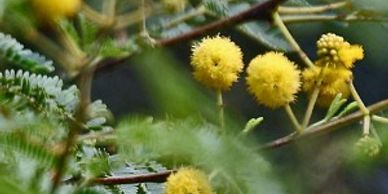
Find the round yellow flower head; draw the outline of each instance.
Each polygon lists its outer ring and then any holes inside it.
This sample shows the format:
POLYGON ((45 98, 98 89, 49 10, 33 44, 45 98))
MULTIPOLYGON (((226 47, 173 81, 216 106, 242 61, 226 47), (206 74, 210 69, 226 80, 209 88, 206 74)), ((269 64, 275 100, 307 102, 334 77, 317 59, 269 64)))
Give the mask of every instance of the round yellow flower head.
POLYGON ((189 168, 181 168, 177 173, 173 174, 168 177, 165 189, 165 193, 168 194, 212 194, 212 190, 209 182, 205 174, 201 171, 195 169, 189 168))
POLYGON ((194 45, 192 50, 193 52, 191 59, 191 63, 193 67, 194 71, 194 76, 198 81, 207 86, 215 89, 226 90, 230 88, 233 83, 237 81, 240 72, 241 72, 244 65, 242 59, 242 53, 240 48, 228 38, 219 36, 217 36, 210 38, 205 38, 199 43, 194 45))
POLYGON ((354 63, 358 60, 362 60, 364 56, 362 47, 359 45, 351 45, 349 42, 345 41, 343 37, 336 35, 332 33, 328 33, 321 36, 321 37, 317 42, 317 54, 320 59, 318 60, 317 65, 324 66, 328 65, 336 67, 337 66, 343 66, 348 69, 352 68, 354 63))
POLYGON ((55 22, 60 19, 64 17, 70 17, 76 14, 79 10, 81 6, 82 2, 81 0, 31 0, 32 2, 32 6, 38 18, 45 22, 49 22, 50 23, 55 22))
POLYGON ((271 108, 277 108, 286 105, 291 102, 295 101, 295 94, 299 91, 300 85, 300 72, 297 68, 295 64, 286 58, 282 53, 273 52, 269 52, 263 55, 259 55, 252 60, 249 65, 247 69, 247 77, 246 79, 248 87, 248 91, 256 97, 257 102, 271 108))
POLYGON ((186 0, 162 0, 162 2, 163 6, 168 10, 166 11, 175 12, 180 12, 184 10, 186 6, 187 2, 186 0))
MULTIPOLYGON (((352 78, 352 73, 349 69, 343 68, 325 67, 322 73, 323 79, 320 88, 320 92, 317 100, 317 104, 323 107, 328 107, 334 99, 337 94, 342 93, 342 98, 348 98, 350 94, 348 83, 352 78)), ((315 66, 315 67, 305 69, 302 74, 303 80, 303 90, 311 95, 318 81, 319 76, 322 69, 322 67, 315 66)))

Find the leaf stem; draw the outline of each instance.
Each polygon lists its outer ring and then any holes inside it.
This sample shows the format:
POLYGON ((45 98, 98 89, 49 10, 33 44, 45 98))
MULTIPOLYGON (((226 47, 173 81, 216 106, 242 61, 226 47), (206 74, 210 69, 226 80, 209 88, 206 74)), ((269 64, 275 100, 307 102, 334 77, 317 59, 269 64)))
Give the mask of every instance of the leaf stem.
POLYGON ((288 104, 284 107, 287 114, 293 125, 295 130, 300 133, 303 132, 303 128, 301 126, 292 109, 290 105, 291 104, 288 104))
POLYGON ((364 115, 363 122, 363 135, 369 135, 370 133, 370 122, 371 118, 370 116, 370 112, 363 102, 356 89, 352 81, 350 81, 349 86, 351 93, 354 99, 357 103, 361 111, 364 115))
POLYGON ((330 3, 330 4, 314 6, 298 7, 280 6, 278 9, 278 10, 280 14, 300 14, 317 13, 329 11, 341 8, 349 4, 348 3, 347 1, 340 1, 342 2, 330 3))
POLYGON ((291 23, 311 22, 332 21, 353 22, 387 22, 388 18, 382 17, 365 17, 354 15, 348 15, 328 14, 307 14, 303 15, 286 15, 281 17, 284 23, 290 24, 291 23))
POLYGON ((221 19, 205 25, 194 29, 190 31, 179 35, 175 37, 169 38, 164 39, 157 42, 158 45, 163 46, 169 45, 196 38, 203 35, 215 30, 229 26, 235 25, 254 20, 270 20, 272 11, 278 7, 278 5, 286 1, 287 0, 268 0, 266 1, 257 3, 246 10, 231 16, 227 17, 221 19))
POLYGON ((276 26, 278 26, 279 29, 290 44, 293 49, 297 52, 300 57, 308 67, 312 67, 314 66, 313 62, 312 62, 301 48, 287 28, 281 18, 278 12, 274 12, 273 15, 273 19, 276 26))
POLYGON ((154 173, 136 175, 124 176, 120 177, 116 177, 96 178, 91 180, 90 183, 91 184, 111 185, 126 184, 133 184, 138 183, 153 182, 160 183, 165 182, 170 175, 176 171, 171 170, 171 171, 160 172, 154 173))
POLYGON ((86 65, 85 69, 80 73, 78 80, 78 84, 80 89, 81 95, 80 99, 81 101, 78 108, 76 115, 76 119, 70 119, 73 117, 69 117, 68 121, 69 121, 70 125, 68 135, 65 141, 64 149, 59 157, 59 161, 56 167, 55 172, 53 179, 53 182, 50 193, 55 194, 60 184, 67 165, 67 162, 71 153, 71 150, 77 139, 77 136, 79 132, 84 126, 80 124, 85 120, 86 113, 86 109, 90 102, 91 96, 91 89, 93 76, 96 65, 101 59, 97 56, 94 60, 90 61, 90 63, 86 65))
POLYGON ((374 121, 379 122, 384 124, 388 124, 388 118, 375 115, 374 115, 370 118, 374 121))
POLYGON ((173 27, 174 27, 179 24, 185 21, 200 15, 204 14, 206 12, 206 8, 203 6, 199 6, 199 7, 192 10, 186 14, 179 17, 163 25, 163 28, 167 29, 173 27))
MULTIPOLYGON (((295 132, 265 144, 257 150, 263 150, 277 148, 288 144, 298 139, 311 136, 329 132, 347 125, 351 123, 356 122, 364 118, 364 113, 360 110, 358 111, 343 117, 335 119, 321 125, 316 126, 307 130, 303 133, 299 134, 295 132)), ((376 103, 372 105, 368 106, 367 110, 368 109, 370 113, 375 113, 388 108, 388 99, 386 99, 376 103)))
POLYGON ((222 92, 219 88, 216 93, 217 97, 217 103, 219 114, 219 124, 221 129, 223 130, 224 128, 225 123, 224 118, 224 106, 222 92))
POLYGON ((318 78, 318 80, 315 86, 314 87, 313 91, 311 94, 308 104, 303 121, 302 125, 303 131, 307 127, 310 121, 314 108, 320 92, 320 88, 321 84, 322 84, 324 71, 326 70, 326 67, 325 67, 321 69, 318 78))

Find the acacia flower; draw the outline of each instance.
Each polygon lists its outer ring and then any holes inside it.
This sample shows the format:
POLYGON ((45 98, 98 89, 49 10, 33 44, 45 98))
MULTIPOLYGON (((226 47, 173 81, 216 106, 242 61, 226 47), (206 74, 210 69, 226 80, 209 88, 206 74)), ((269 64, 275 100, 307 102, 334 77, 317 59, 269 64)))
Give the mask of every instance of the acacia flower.
MULTIPOLYGON (((350 94, 348 83, 352 78, 352 73, 349 69, 338 67, 337 68, 333 67, 325 67, 322 73, 322 82, 319 89, 320 89, 319 95, 317 100, 317 104, 323 107, 328 107, 337 94, 342 93, 342 98, 348 98, 350 94)), ((311 95, 318 81, 319 76, 321 71, 323 67, 316 66, 314 67, 305 69, 302 74, 303 80, 303 90, 311 95)))
POLYGON ((297 68, 296 65, 281 53, 273 52, 269 52, 263 55, 259 55, 252 60, 249 65, 247 69, 247 77, 246 79, 248 87, 248 91, 256 97, 257 102, 271 108, 277 108, 286 105, 291 102, 295 101, 295 94, 299 91, 300 85, 300 72, 297 68))
POLYGON ((189 168, 181 168, 177 173, 173 174, 168 177, 165 189, 165 193, 168 194, 212 194, 212 190, 209 182, 205 174, 201 171, 195 169, 189 168))
POLYGON ((202 39, 202 41, 194 45, 192 49, 191 65, 192 65, 194 70, 193 74, 195 78, 201 83, 209 87, 214 89, 225 90, 229 89, 233 83, 237 81, 240 72, 242 71, 243 65, 242 57, 243 55, 240 48, 233 42, 229 38, 218 36, 214 36, 216 37, 202 39))
POLYGON ((353 67, 353 64, 358 60, 360 60, 364 58, 363 49, 360 45, 353 45, 346 41, 345 41, 343 37, 336 35, 332 33, 322 34, 321 38, 317 42, 317 52, 319 59, 316 64, 322 66, 326 66, 326 65, 334 67, 338 66, 342 66, 349 69, 353 67))
POLYGON ((82 1, 80 0, 32 0, 32 6, 37 15, 41 20, 49 22, 52 22, 62 18, 63 17, 70 17, 76 14, 81 7, 82 1))

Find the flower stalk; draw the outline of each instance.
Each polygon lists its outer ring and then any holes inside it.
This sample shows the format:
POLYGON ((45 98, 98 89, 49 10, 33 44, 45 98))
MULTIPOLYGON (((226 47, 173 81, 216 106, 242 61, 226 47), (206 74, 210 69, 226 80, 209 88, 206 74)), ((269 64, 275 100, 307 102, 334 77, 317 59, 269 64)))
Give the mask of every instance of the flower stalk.
POLYGON ((357 103, 360 109, 364 116, 363 119, 363 135, 369 135, 370 133, 370 123, 371 121, 370 112, 363 102, 356 89, 352 81, 349 83, 349 87, 352 95, 354 99, 357 103))
POLYGON ((278 12, 276 10, 273 14, 273 19, 275 24, 279 29, 282 33, 286 39, 290 44, 293 49, 297 52, 300 57, 308 67, 313 67, 314 65, 313 63, 299 45, 293 37, 284 23, 281 18, 278 12))

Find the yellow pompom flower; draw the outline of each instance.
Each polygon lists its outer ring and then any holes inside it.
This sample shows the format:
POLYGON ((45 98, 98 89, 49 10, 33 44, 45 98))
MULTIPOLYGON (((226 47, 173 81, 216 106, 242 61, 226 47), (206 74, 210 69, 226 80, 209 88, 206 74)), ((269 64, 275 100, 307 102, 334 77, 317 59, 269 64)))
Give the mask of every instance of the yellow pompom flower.
POLYGON ((211 88, 219 90, 226 90, 230 88, 232 84, 238 80, 239 74, 241 72, 244 65, 242 59, 243 56, 240 48, 233 42, 229 38, 218 36, 211 38, 205 38, 199 43, 194 45, 192 50, 193 52, 191 59, 191 64, 194 70, 193 74, 195 78, 201 83, 211 88))
POLYGON ((32 6, 38 18, 45 22, 55 22, 60 19, 64 17, 70 17, 76 14, 79 10, 81 6, 82 2, 81 0, 31 0, 32 2, 32 6))
MULTIPOLYGON (((348 98, 350 94, 348 83, 352 78, 352 73, 349 69, 343 68, 326 67, 322 73, 322 83, 321 83, 319 95, 317 100, 317 104, 323 107, 328 107, 331 103, 337 94, 342 93, 342 98, 348 98)), ((318 81, 319 76, 322 69, 322 67, 315 66, 315 67, 305 69, 302 74, 303 80, 303 90, 311 95, 318 81)))
POLYGON ((201 171, 195 169, 189 168, 181 168, 177 173, 173 174, 168 177, 165 189, 165 193, 168 194, 212 194, 212 190, 209 182, 205 174, 201 171))
POLYGON ((297 68, 295 64, 286 58, 282 53, 273 52, 269 52, 263 55, 259 55, 252 60, 249 65, 247 69, 247 77, 246 79, 248 87, 248 91, 256 97, 257 102, 271 108, 277 108, 286 105, 291 102, 295 101, 295 94, 299 91, 300 85, 300 72, 297 68))
POLYGON ((325 66, 327 65, 333 67, 342 66, 349 69, 353 67, 353 65, 357 60, 361 60, 364 56, 362 47, 359 45, 351 45, 349 42, 345 41, 343 37, 336 35, 332 33, 328 33, 321 36, 321 37, 317 42, 317 54, 319 58, 316 64, 320 66, 325 66))

